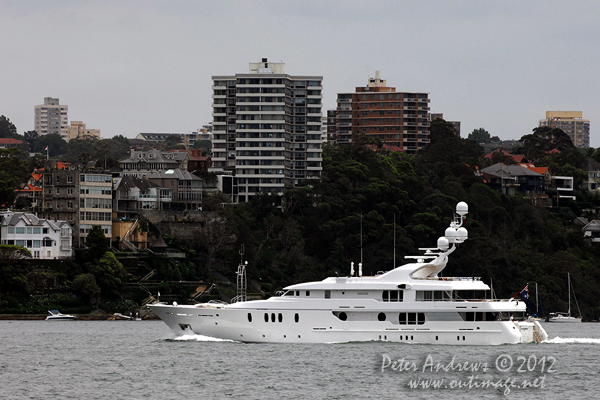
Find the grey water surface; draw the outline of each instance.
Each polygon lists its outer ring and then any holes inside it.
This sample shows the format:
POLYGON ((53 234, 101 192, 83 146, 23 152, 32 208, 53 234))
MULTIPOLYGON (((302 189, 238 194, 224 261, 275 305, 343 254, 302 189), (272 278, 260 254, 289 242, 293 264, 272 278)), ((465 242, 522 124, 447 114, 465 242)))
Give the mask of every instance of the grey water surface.
POLYGON ((389 399, 442 397, 446 399, 481 398, 576 399, 597 398, 600 379, 600 323, 563 324, 543 323, 551 338, 547 343, 497 346, 446 346, 380 342, 313 344, 249 344, 215 340, 195 335, 178 337, 159 321, 0 321, 0 399, 389 399))

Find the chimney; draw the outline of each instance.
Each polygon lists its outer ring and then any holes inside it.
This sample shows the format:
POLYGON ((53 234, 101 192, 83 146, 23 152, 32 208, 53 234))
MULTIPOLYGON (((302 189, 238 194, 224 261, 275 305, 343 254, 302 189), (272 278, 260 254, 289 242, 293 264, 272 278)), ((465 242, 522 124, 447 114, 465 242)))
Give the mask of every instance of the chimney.
POLYGON ((130 150, 130 157, 133 157, 134 155, 134 150, 135 152, 133 145, 130 150))

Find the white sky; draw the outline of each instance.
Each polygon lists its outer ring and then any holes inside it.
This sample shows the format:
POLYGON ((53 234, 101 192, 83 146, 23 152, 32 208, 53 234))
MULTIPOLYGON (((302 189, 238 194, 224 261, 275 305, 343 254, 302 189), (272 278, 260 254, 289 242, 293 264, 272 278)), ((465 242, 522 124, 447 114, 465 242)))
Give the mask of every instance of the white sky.
POLYGON ((600 147, 600 22, 600 1, 564 1, 455 1, 300 0, 226 1, 74 1, 0 0, 0 114, 9 118, 21 133, 33 129, 34 106, 43 103, 43 97, 57 97, 69 107, 69 120, 82 120, 90 129, 101 129, 102 138, 120 134, 131 138, 140 132, 190 132, 211 121, 211 75, 229 75, 248 72, 248 63, 266 59, 285 62, 288 75, 323 75, 324 111, 335 108, 336 93, 354 91, 378 70, 387 83, 401 91, 430 92, 431 112, 442 112, 445 119, 461 121, 463 138, 480 126, 503 139, 517 139, 531 131, 549 110, 583 111, 583 117, 591 121, 591 147, 600 147))

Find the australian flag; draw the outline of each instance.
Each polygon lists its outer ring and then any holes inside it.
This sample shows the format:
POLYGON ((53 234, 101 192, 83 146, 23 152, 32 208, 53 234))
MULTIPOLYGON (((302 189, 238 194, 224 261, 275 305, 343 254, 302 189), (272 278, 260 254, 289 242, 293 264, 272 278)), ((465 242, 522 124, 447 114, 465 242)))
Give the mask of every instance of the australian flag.
POLYGON ((528 309, 529 307, 529 292, 528 285, 526 285, 521 291, 519 294, 520 294, 522 298, 525 302, 527 306, 528 309))

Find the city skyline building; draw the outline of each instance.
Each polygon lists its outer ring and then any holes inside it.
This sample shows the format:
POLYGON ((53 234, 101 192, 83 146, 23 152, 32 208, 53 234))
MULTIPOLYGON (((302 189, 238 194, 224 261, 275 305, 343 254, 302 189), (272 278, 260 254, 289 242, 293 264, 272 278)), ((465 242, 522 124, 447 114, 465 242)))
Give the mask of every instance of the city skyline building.
POLYGON ((384 144, 401 149, 409 154, 413 154, 428 144, 430 140, 429 94, 422 92, 397 92, 395 87, 388 87, 386 81, 381 79, 380 72, 376 71, 375 77, 370 79, 365 87, 356 87, 354 92, 344 93, 338 93, 337 101, 335 130, 330 127, 328 137, 334 137, 337 144, 351 143, 354 136, 361 134, 379 139, 384 144))
POLYGON ((73 139, 95 140, 99 140, 101 138, 101 134, 99 129, 87 129, 86 124, 81 121, 71 121, 68 131, 68 135, 67 142, 73 139))
POLYGON ((40 105, 34 106, 34 130, 41 136, 49 134, 59 134, 67 142, 69 138, 68 113, 68 105, 59 105, 59 98, 45 97, 44 100, 44 104, 40 105))
POLYGON ((586 148, 590 146, 590 121, 586 119, 583 119, 582 111, 547 111, 545 119, 539 121, 539 126, 549 126, 553 128, 558 128, 564 131, 571 139, 575 147, 584 147, 586 148))
MULTIPOLYGON (((322 76, 293 76, 285 73, 285 64, 269 62, 265 57, 261 62, 249 63, 249 73, 224 76, 213 76, 213 112, 212 171, 233 175, 232 199, 234 203, 245 202, 259 193, 283 194, 286 188, 295 188, 306 184, 312 179, 320 177, 322 169, 322 76)), ((279 205, 280 197, 274 201, 279 205)))

